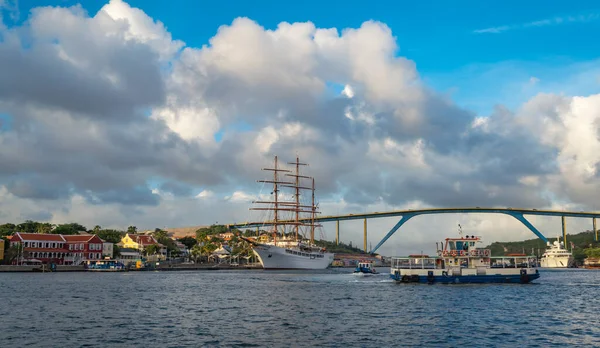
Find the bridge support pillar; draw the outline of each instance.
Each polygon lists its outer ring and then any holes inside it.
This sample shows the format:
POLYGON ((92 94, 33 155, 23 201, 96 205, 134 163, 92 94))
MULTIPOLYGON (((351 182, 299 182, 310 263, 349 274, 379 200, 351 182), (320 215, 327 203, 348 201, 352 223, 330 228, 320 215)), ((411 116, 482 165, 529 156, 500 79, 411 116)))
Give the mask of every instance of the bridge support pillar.
POLYGON ((340 220, 336 220, 336 245, 339 245, 339 234, 340 224, 340 220))
POLYGON ((364 222, 364 251, 366 254, 367 250, 367 220, 365 217, 364 222))
POLYGON ((404 214, 401 219, 384 237, 370 252, 372 254, 383 244, 405 223, 411 218, 416 215, 414 214, 404 214))
POLYGON ((512 212, 506 212, 505 214, 512 216, 521 222, 535 234, 546 243, 548 243, 548 239, 538 230, 524 217, 522 213, 512 212))
POLYGON ((595 241, 598 241, 598 232, 596 222, 596 218, 593 218, 593 227, 595 239, 595 241))
POLYGON ((566 220, 565 216, 560 217, 562 218, 562 226, 563 240, 564 246, 567 250, 568 249, 567 245, 566 228, 566 220))

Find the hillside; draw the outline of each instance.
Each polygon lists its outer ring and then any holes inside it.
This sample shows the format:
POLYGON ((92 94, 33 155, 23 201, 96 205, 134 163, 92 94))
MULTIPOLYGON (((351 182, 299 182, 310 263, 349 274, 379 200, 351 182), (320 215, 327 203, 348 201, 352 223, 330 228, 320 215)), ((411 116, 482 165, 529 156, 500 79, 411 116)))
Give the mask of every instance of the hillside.
MULTIPOLYGON (((538 238, 534 238, 518 242, 495 242, 487 246, 491 251, 492 256, 502 256, 511 253, 525 253, 529 255, 533 254, 539 258, 544 253, 546 246, 542 240, 538 238)), ((600 243, 594 241, 594 233, 591 231, 587 231, 576 234, 567 234, 567 243, 566 247, 571 251, 571 241, 574 245, 573 253, 576 261, 581 261, 585 256, 582 249, 600 246, 600 243)), ((550 242, 554 242, 557 238, 550 238, 550 242)))
POLYGON ((341 243, 337 245, 333 242, 322 240, 315 240, 315 244, 321 247, 326 248, 328 252, 339 253, 367 254, 361 249, 351 246, 353 245, 348 245, 341 243))

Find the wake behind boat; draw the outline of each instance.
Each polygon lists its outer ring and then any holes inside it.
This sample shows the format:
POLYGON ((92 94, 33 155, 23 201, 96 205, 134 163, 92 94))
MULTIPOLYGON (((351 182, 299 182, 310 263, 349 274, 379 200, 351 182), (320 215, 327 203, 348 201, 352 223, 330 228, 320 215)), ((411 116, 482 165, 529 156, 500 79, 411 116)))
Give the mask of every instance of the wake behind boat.
POLYGON ((444 284, 463 283, 528 283, 540 277, 538 270, 535 267, 535 256, 515 256, 491 257, 490 249, 477 248, 475 243, 481 243, 480 237, 474 236, 459 237, 461 238, 446 238, 436 258, 425 255, 412 255, 408 257, 398 257, 392 258, 390 277, 397 282, 410 283, 440 283, 444 284))
POLYGON ((297 156, 296 161, 288 164, 294 165, 295 171, 285 169, 280 167, 276 155, 273 168, 263 168, 263 170, 273 172, 273 180, 262 180, 258 182, 273 184, 273 189, 271 193, 272 199, 252 202, 262 207, 249 208, 253 210, 261 210, 273 215, 271 219, 264 222, 264 226, 271 226, 271 240, 262 242, 251 242, 253 251, 265 269, 326 269, 333 261, 334 254, 330 253, 314 244, 315 228, 322 226, 315 223, 314 219, 318 211, 315 202, 315 181, 313 177, 300 174, 300 167, 308 165, 300 162, 297 156), (305 191, 312 191, 311 202, 302 202, 301 197, 305 191), (304 228, 310 232, 310 239, 303 238, 304 228), (290 189, 290 193, 281 192, 285 188, 290 189), (286 214, 291 215, 288 219, 282 219, 286 214), (313 182, 310 186, 305 181, 313 182), (283 179, 287 177, 288 181, 283 179))

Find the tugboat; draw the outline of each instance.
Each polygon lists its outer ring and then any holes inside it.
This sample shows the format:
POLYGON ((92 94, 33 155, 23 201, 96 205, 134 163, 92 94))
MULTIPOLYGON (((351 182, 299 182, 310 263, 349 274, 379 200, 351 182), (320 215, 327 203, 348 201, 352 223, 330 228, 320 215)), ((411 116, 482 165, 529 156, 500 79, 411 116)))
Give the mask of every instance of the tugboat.
POLYGON ((462 237, 462 231, 459 238, 447 238, 441 244, 441 249, 437 250, 437 256, 433 257, 426 255, 411 255, 407 257, 394 257, 391 264, 390 277, 397 282, 408 283, 427 283, 431 284, 438 283, 446 284, 469 283, 528 283, 540 277, 534 256, 513 256, 491 257, 491 249, 476 248, 476 244, 481 242, 481 238, 477 236, 470 236, 462 237))
POLYGON ((368 276, 373 275, 378 273, 375 269, 372 262, 366 262, 362 261, 357 264, 357 266, 353 273, 356 276, 368 276))

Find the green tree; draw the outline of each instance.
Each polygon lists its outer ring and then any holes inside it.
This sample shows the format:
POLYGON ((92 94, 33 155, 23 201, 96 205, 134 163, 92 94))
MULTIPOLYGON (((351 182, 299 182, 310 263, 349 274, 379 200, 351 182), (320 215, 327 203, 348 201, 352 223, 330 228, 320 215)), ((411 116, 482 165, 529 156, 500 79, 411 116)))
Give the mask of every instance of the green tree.
POLYGON ((137 227, 135 226, 129 226, 127 229, 127 233, 132 234, 138 233, 137 232, 137 227))
POLYGON ((87 231, 86 227, 80 224, 76 223, 69 223, 65 224, 61 224, 57 226, 52 231, 51 233, 55 234, 72 235, 78 234, 79 232, 83 231, 87 231))
POLYGON ((95 234, 99 234, 97 233, 100 232, 102 230, 100 225, 96 225, 91 232, 95 234))
POLYGON ((590 258, 600 258, 600 248, 588 248, 584 250, 585 255, 590 258))
POLYGON ((198 244, 198 241, 194 238, 187 236, 189 237, 185 237, 178 239, 178 241, 185 245, 188 249, 192 249, 194 246, 198 244))
POLYGON ((104 229, 106 230, 101 230, 97 232, 93 231, 91 232, 96 235, 100 238, 105 241, 116 244, 120 242, 123 237, 124 237, 125 233, 121 231, 109 229, 104 229))
POLYGON ((4 264, 6 264, 10 265, 18 256, 20 252, 20 247, 17 245, 13 245, 15 246, 10 246, 5 252, 4 261, 3 259, 4 264))
POLYGON ((30 220, 26 220, 26 221, 16 226, 16 232, 31 233, 36 233, 37 225, 40 223, 30 220))
POLYGON ((113 253, 112 257, 115 258, 121 255, 120 251, 120 247, 119 246, 115 244, 114 246, 113 244, 113 253))
POLYGON ((11 235, 15 232, 17 231, 17 226, 11 223, 8 223, 0 225, 0 237, 10 236, 11 235))
POLYGON ((48 223, 38 223, 36 227, 36 233, 45 234, 53 233, 52 232, 54 227, 56 227, 52 224, 48 223))
POLYGON ((152 244, 145 248, 145 251, 146 255, 150 255, 159 254, 160 252, 160 246, 159 246, 156 244, 152 244))

